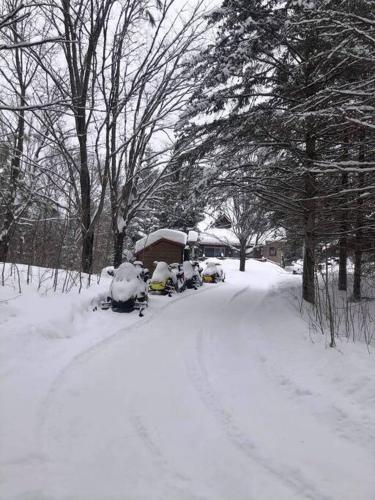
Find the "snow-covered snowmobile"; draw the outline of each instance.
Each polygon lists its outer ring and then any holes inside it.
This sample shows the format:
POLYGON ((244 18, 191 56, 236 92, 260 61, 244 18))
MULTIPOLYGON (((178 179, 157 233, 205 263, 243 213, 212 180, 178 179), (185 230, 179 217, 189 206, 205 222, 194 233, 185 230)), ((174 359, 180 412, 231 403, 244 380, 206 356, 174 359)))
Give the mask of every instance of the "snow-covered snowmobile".
POLYGON ((149 284, 149 289, 151 293, 166 295, 170 295, 174 292, 178 291, 177 276, 171 269, 166 262, 161 261, 157 263, 149 284))
POLYGON ((198 272, 199 276, 203 275, 202 274, 203 269, 200 263, 201 262, 194 260, 196 261, 191 261, 191 263, 194 269, 198 272))
POLYGON ((120 265, 114 272, 114 276, 110 286, 110 294, 106 303, 101 304, 103 309, 107 309, 111 307, 113 311, 122 312, 130 312, 136 309, 140 310, 140 315, 142 315, 142 311, 148 304, 148 294, 147 285, 142 278, 138 269, 132 264, 127 262, 120 265))
POLYGON ((202 278, 204 283, 216 283, 222 281, 224 282, 225 278, 225 275, 222 267, 220 263, 215 260, 208 260, 206 263, 206 267, 203 272, 202 274, 202 278))
POLYGON ((202 286, 203 282, 198 270, 194 267, 190 261, 184 261, 183 264, 184 277, 185 285, 186 288, 196 289, 201 286, 202 286))
POLYGON ((183 266, 183 265, 179 263, 173 263, 169 265, 170 269, 175 278, 174 281, 177 292, 181 292, 185 290, 186 288, 183 266))
POLYGON ((144 281, 144 282, 148 282, 148 281, 151 277, 151 275, 149 269, 145 267, 142 261, 134 261, 133 264, 136 268, 138 270, 139 270, 140 275, 144 281))

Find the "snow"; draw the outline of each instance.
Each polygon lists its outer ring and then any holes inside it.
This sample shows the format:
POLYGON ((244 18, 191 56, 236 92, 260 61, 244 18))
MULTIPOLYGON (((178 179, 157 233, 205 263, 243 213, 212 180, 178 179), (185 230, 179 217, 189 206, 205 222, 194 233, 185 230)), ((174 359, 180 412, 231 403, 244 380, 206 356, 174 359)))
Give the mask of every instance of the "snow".
POLYGON ((117 224, 118 232, 121 233, 124 229, 126 226, 126 222, 123 217, 119 215, 117 219, 117 224))
POLYGON ((152 282, 166 282, 169 278, 173 279, 172 273, 171 272, 167 263, 163 262, 159 261, 161 262, 158 262, 152 276, 151 281, 152 282))
POLYGON ((184 276, 186 280, 190 280, 199 273, 193 268, 192 263, 188 261, 184 261, 183 264, 183 266, 184 276))
POLYGON ((140 297, 145 290, 145 283, 139 276, 139 272, 133 264, 126 262, 119 266, 119 268, 115 270, 115 274, 110 289, 110 295, 112 299, 118 302, 125 302, 131 298, 140 297))
POLYGON ((187 238, 188 243, 196 243, 198 241, 199 233, 197 231, 191 230, 188 233, 188 240, 187 238))
POLYGON ((232 230, 225 228, 213 228, 200 233, 199 234, 199 243, 205 245, 215 245, 222 244, 232 246, 239 246, 239 240, 235 235, 232 230))
POLYGON ((202 273, 202 275, 206 276, 221 275, 223 274, 223 269, 221 263, 218 259, 214 258, 211 258, 206 261, 206 266, 202 273))
POLYGON ((225 283, 204 286, 172 297, 153 296, 145 317, 102 311, 92 312, 92 301, 108 289, 110 278, 78 293, 40 295, 34 286, 26 286, 21 272, 23 291, 21 296, 9 286, 0 288, 1 298, 15 299, 0 303, 1 374, 0 455, 1 470, 0 498, 6 500, 261 500, 265 499, 292 500, 310 499, 373 500, 375 488, 375 369, 373 352, 360 343, 354 344, 339 340, 337 349, 327 348, 329 339, 311 332, 299 313, 300 276, 288 274, 276 265, 249 260, 245 273, 238 272, 238 261, 226 260, 223 264, 227 279, 225 283), (72 302, 77 302, 75 313, 70 314, 72 302), (56 326, 53 312, 61 323, 56 326))
POLYGON ((143 250, 154 243, 162 239, 166 239, 179 244, 185 246, 187 242, 187 236, 185 232, 175 230, 167 229, 160 229, 142 238, 136 242, 135 247, 135 254, 143 250))

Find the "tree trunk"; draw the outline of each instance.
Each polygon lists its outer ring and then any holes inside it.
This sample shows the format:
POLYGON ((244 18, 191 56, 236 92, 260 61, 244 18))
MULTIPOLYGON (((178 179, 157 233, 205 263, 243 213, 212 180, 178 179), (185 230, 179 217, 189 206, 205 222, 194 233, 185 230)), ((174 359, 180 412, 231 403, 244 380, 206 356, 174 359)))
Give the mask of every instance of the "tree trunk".
POLYGON ((362 265, 362 261, 361 236, 359 235, 360 231, 357 231, 356 238, 356 246, 354 254, 354 271, 353 292, 352 297, 354 301, 361 301, 361 283, 362 265))
POLYGON ((303 274, 303 299, 312 304, 316 303, 315 302, 315 243, 313 226, 312 222, 313 218, 312 214, 309 214, 306 223, 304 242, 304 251, 303 274))
POLYGON ((81 262, 81 266, 82 272, 86 273, 91 274, 93 270, 93 257, 94 239, 94 235, 92 232, 88 232, 84 231, 83 234, 82 243, 81 262))
MULTIPOLYGON (((363 200, 361 196, 361 191, 358 191, 356 207, 356 227, 355 240, 354 263, 354 276, 352 297, 354 301, 361 301, 361 287, 363 240, 363 226, 364 222, 363 211, 363 200)), ((365 160, 364 144, 365 134, 363 130, 361 138, 361 141, 358 158, 359 162, 364 162, 365 160)), ((363 172, 359 172, 358 177, 358 182, 357 184, 359 189, 363 188, 365 184, 365 175, 363 172)))
MULTIPOLYGON (((348 219, 348 212, 345 204, 343 208, 343 212, 341 218, 341 236, 339 240, 339 268, 338 285, 338 289, 342 291, 347 291, 347 258, 348 254, 347 243, 348 219)), ((348 174, 343 174, 342 184, 342 188, 346 189, 348 185, 348 174)))
POLYGON ((0 241, 0 262, 6 262, 7 260, 8 253, 9 249, 9 238, 8 234, 10 233, 5 233, 2 237, 0 241))
MULTIPOLYGON (((342 208, 340 228, 341 235, 339 241, 339 267, 338 286, 338 290, 345 291, 347 290, 347 258, 348 254, 347 249, 347 234, 349 226, 348 219, 348 212, 347 205, 348 204, 344 203, 342 208)), ((348 174, 344 172, 341 177, 341 186, 343 191, 347 190, 348 186, 348 174)), ((344 141, 344 154, 343 161, 348 160, 349 157, 348 152, 348 138, 346 133, 344 141)), ((347 197, 345 196, 345 202, 347 197)))
POLYGON ((119 232, 121 233, 115 233, 114 238, 114 259, 113 264, 115 268, 117 268, 121 265, 122 261, 123 247, 125 235, 124 231, 119 232))
POLYGON ((246 240, 240 240, 240 266, 239 270, 242 272, 246 271, 245 270, 246 260, 246 240))
POLYGON ((340 236, 339 245, 339 268, 338 285, 338 289, 342 291, 347 291, 347 236, 340 236))
POLYGON ((85 128, 86 119, 84 115, 84 111, 79 110, 79 115, 76 119, 80 152, 80 184, 81 206, 82 247, 81 262, 81 270, 85 273, 91 274, 93 269, 94 231, 91 227, 91 186, 90 175, 88 167, 87 142, 86 126, 85 128))
MULTIPOLYGON (((15 203, 17 195, 17 185, 21 170, 21 164, 24 147, 25 114, 26 112, 22 109, 18 114, 18 120, 17 135, 15 141, 15 146, 13 156, 10 167, 9 188, 9 193, 5 200, 6 210, 3 225, 0 231, 0 262, 6 262, 8 254, 10 241, 14 224, 15 224, 15 203)), ((21 98, 20 100, 21 106, 25 106, 26 102, 25 98, 26 90, 23 84, 21 82, 21 98)))
MULTIPOLYGON (((316 193, 315 175, 307 171, 304 175, 304 190, 305 194, 304 211, 304 251, 302 296, 304 300, 315 305, 315 229, 316 209, 314 197, 316 193)), ((313 161, 315 157, 315 140, 307 133, 306 142, 306 165, 307 169, 313 167, 313 161)))

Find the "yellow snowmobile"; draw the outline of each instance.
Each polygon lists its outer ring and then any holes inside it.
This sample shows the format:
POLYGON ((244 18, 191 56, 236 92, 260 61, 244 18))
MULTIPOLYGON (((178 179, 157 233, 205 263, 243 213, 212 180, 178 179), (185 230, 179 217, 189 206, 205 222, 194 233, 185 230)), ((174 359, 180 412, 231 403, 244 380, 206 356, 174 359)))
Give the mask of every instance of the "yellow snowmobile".
POLYGON ((215 283, 226 280, 225 279, 225 275, 222 267, 220 263, 214 260, 210 261, 210 260, 206 262, 206 267, 202 274, 202 278, 204 283, 215 283))
POLYGON ((176 274, 172 273, 167 263, 163 262, 158 262, 155 269, 150 281, 149 286, 149 291, 152 293, 164 295, 171 295, 171 293, 177 291, 177 285, 176 274))

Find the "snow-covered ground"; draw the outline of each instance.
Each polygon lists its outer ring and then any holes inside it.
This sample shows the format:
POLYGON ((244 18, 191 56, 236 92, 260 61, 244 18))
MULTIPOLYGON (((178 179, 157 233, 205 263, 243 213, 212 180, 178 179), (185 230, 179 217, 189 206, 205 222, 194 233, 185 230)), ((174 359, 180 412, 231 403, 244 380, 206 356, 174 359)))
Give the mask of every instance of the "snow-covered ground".
POLYGON ((107 278, 80 293, 54 294, 41 298, 31 286, 23 286, 22 297, 8 287, 0 288, 0 381, 0 500, 261 500, 300 499, 375 500, 375 358, 363 344, 339 342, 337 349, 327 348, 327 338, 310 332, 298 311, 298 302, 291 291, 300 285, 300 277, 288 274, 273 264, 248 261, 246 273, 237 272, 238 261, 225 261, 226 283, 213 284, 172 297, 152 297, 145 317, 108 311, 91 311, 99 296, 105 296, 109 283, 107 278))

